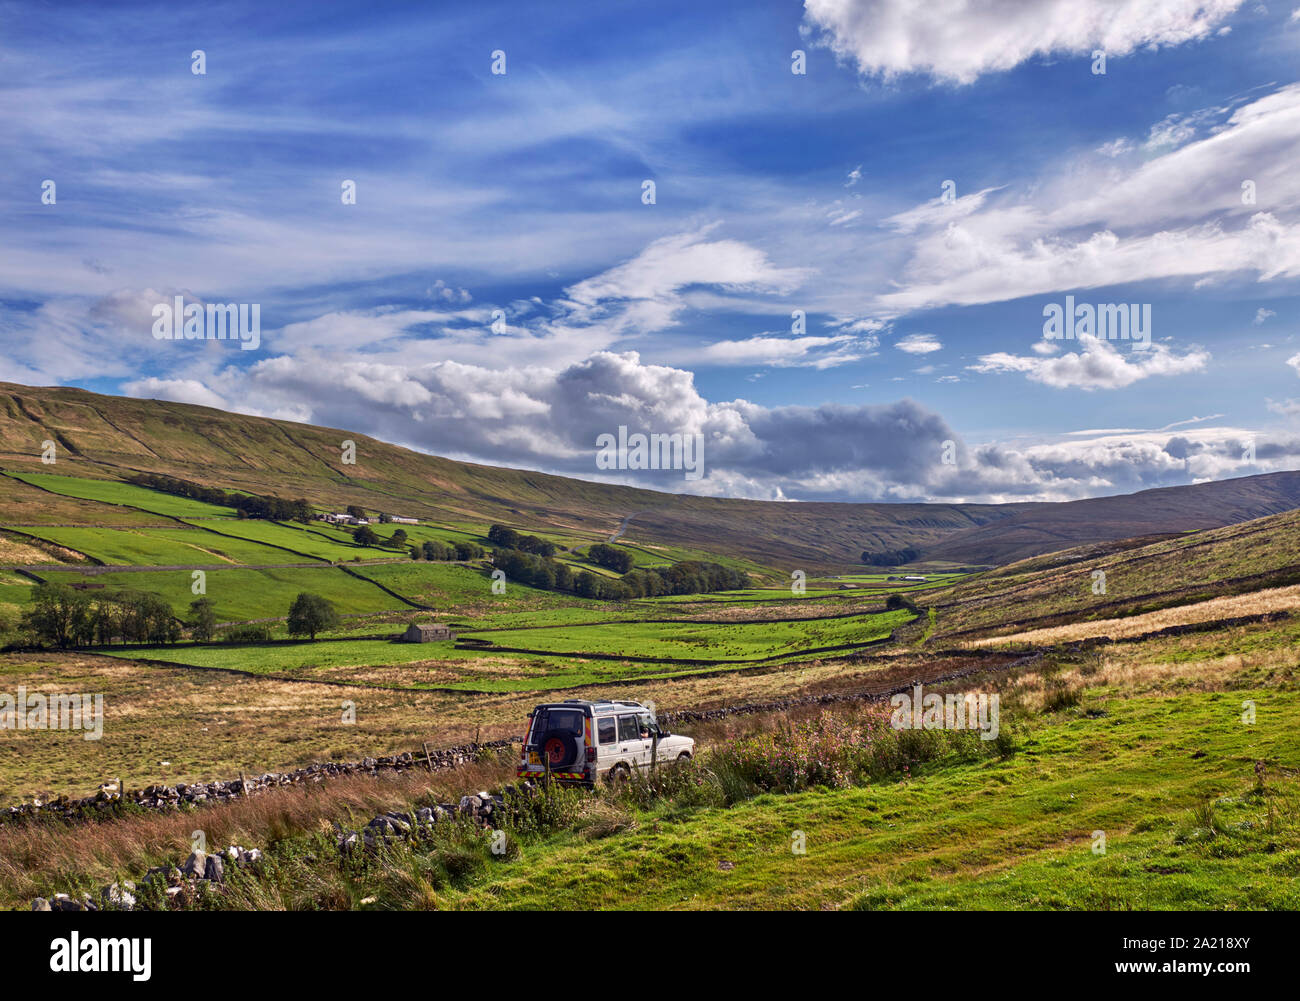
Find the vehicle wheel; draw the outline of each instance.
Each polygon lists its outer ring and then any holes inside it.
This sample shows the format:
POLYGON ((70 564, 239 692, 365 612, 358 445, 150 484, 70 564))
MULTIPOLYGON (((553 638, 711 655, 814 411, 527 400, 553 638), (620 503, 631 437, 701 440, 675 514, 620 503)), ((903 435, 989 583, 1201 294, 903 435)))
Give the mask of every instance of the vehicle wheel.
POLYGON ((548 732, 541 741, 541 752, 544 760, 548 762, 552 770, 564 770, 570 767, 576 762, 578 755, 578 749, 576 741, 572 734, 561 732, 548 732))
POLYGON ((607 774, 606 781, 611 785, 616 786, 624 783, 630 778, 630 771, 626 765, 619 764, 612 767, 607 774))
POLYGON ((692 756, 690 752, 682 752, 677 759, 678 762, 685 762, 690 760, 692 756))

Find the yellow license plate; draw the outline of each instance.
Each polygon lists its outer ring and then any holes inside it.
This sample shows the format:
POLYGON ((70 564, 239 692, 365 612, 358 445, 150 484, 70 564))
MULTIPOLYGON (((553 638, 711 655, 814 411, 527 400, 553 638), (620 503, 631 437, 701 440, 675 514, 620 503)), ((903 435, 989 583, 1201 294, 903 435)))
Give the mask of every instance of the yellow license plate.
POLYGON ((540 758, 538 754, 534 752, 530 752, 528 756, 529 765, 537 765, 541 764, 540 758))

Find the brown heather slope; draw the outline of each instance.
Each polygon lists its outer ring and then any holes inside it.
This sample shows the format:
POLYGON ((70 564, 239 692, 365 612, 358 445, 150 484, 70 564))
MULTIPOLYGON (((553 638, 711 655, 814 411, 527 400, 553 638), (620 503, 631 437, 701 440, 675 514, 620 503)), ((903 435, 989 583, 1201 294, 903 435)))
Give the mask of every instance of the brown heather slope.
MULTIPOLYGON (((1300 584, 1300 509, 1281 514, 1153 542, 1141 539, 1090 545, 1025 560, 977 576, 926 596, 919 604, 935 608, 936 620, 930 643, 940 645, 1042 629, 1127 617, 1242 595, 1259 594, 1300 584), (1104 593, 1093 593, 1096 571, 1104 573, 1104 593)), ((1259 609, 1247 608, 1245 613, 1270 610, 1262 598, 1259 609)))
MULTIPOLYGON (((1220 526, 1300 506, 1300 473, 1279 473, 1065 504, 963 504, 785 503, 686 496, 450 460, 390 445, 354 432, 236 414, 186 404, 105 396, 74 388, 36 388, 0 382, 0 468, 115 479, 139 470, 160 472, 226 488, 298 497, 334 507, 352 503, 429 519, 482 523, 499 521, 532 530, 548 529, 593 539, 612 533, 631 513, 626 542, 682 546, 748 558, 775 568, 842 571, 857 564, 862 549, 918 548, 929 559, 987 565, 1091 542, 1220 526), (60 458, 56 469, 39 464, 42 441, 58 441, 60 458), (357 465, 341 465, 340 444, 345 438, 357 442, 357 465)), ((8 511, 6 522, 22 523, 8 511)))

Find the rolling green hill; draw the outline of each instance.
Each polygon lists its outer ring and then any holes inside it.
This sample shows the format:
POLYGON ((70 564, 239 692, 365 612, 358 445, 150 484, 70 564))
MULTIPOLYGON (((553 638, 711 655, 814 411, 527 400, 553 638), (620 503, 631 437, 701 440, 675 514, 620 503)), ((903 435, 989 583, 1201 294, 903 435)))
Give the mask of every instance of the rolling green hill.
MULTIPOLYGON (((0 469, 114 481, 139 471, 159 472, 227 489, 300 497, 329 508, 351 504, 457 527, 498 522, 590 541, 608 538, 631 515, 623 541, 632 545, 667 545, 747 559, 785 576, 792 570, 842 570, 857 563, 862 549, 916 548, 925 559, 990 566, 1075 545, 1147 534, 1212 528, 1300 506, 1300 473, 1287 472, 1068 503, 958 504, 786 503, 687 496, 450 460, 390 445, 357 433, 168 402, 105 396, 74 388, 36 388, 0 382, 0 469), (57 465, 43 465, 39 458, 45 440, 57 443, 57 465), (356 442, 356 464, 341 463, 341 442, 356 442)), ((121 487, 97 487, 51 502, 50 493, 7 476, 0 484, 5 525, 170 524, 161 507, 148 514, 133 508, 121 487)))

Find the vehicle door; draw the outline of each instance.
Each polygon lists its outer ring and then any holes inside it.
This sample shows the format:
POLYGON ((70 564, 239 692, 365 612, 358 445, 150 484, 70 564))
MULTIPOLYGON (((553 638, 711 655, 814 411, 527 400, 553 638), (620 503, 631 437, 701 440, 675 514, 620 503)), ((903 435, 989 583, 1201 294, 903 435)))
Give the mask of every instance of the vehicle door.
POLYGON ((597 772, 604 773, 619 759, 618 722, 615 716, 609 715, 597 718, 595 722, 595 736, 597 751, 597 772))
POLYGON ((618 716, 618 729, 620 758, 634 764, 639 768, 646 767, 649 763, 650 741, 644 736, 638 714, 630 713, 618 716))
POLYGON ((657 726, 650 712, 638 713, 638 727, 641 738, 645 741, 644 762, 647 767, 656 763, 657 726))

